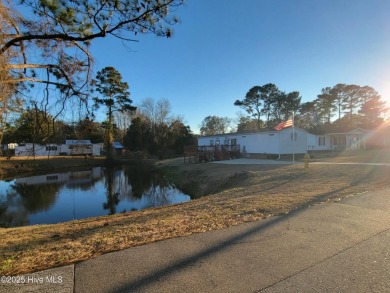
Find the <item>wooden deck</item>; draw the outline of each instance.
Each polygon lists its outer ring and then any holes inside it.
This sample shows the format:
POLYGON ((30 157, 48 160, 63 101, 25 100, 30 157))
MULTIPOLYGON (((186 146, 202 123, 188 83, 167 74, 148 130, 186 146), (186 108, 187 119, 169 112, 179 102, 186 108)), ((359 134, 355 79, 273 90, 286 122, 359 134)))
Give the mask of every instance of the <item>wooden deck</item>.
POLYGON ((190 146, 184 146, 184 162, 202 162, 217 161, 233 159, 240 157, 240 145, 217 145, 199 146, 194 145, 190 146))

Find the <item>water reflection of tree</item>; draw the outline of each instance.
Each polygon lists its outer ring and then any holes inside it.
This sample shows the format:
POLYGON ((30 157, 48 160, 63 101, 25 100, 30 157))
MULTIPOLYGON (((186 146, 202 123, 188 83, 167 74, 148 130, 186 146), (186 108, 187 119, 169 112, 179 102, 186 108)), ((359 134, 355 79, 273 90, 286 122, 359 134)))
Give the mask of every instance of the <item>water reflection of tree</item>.
POLYGON ((7 210, 7 206, 3 204, 0 204, 0 227, 6 228, 11 227, 15 227, 28 225, 28 214, 25 210, 21 209, 17 210, 7 210))
POLYGON ((12 190, 8 190, 5 194, 0 194, 0 227, 9 227, 22 226, 28 224, 28 212, 22 207, 20 207, 20 197, 16 192, 12 190))
POLYGON ((11 188, 4 193, 0 194, 0 227, 6 227, 4 228, 13 227, 28 225, 29 221, 28 220, 29 213, 22 203, 22 199, 18 193, 13 189, 11 188))
POLYGON ((150 207, 166 205, 170 203, 170 191, 172 191, 172 186, 166 179, 161 172, 158 171, 147 166, 126 166, 123 173, 132 187, 132 193, 128 193, 126 197, 130 199, 146 197, 148 201, 148 206, 150 207))
POLYGON ((147 166, 141 166, 135 165, 137 166, 125 166, 123 171, 124 175, 127 179, 128 184, 131 185, 132 192, 127 194, 127 197, 131 197, 140 198, 147 193, 149 193, 149 189, 154 189, 153 194, 157 194, 157 190, 160 188, 170 187, 170 185, 160 172, 156 170, 154 170, 147 166))
POLYGON ((105 179, 107 202, 103 203, 103 207, 105 210, 109 210, 109 214, 115 214, 116 212, 116 207, 119 203, 118 192, 115 192, 115 186, 114 182, 115 174, 115 168, 113 167, 109 167, 104 170, 105 179))
POLYGON ((171 187, 153 184, 149 189, 146 194, 149 201, 149 206, 153 207, 158 206, 162 206, 166 205, 170 203, 169 198, 169 192, 171 189, 171 187))
POLYGON ((69 182, 38 184, 19 184, 11 183, 7 189, 0 193, 0 227, 11 227, 28 225, 30 215, 47 211, 54 206, 58 198, 59 191, 65 186, 72 189, 87 190, 92 188, 104 178, 106 200, 103 204, 103 209, 108 211, 109 214, 116 214, 120 201, 133 203, 136 208, 141 208, 165 205, 171 203, 174 190, 161 173, 144 165, 125 165, 102 169, 102 172, 93 172, 83 171, 71 174, 69 182))
POLYGON ((57 195, 61 185, 56 184, 36 185, 31 185, 20 184, 16 185, 11 186, 14 191, 20 195, 21 201, 21 205, 26 209, 29 214, 34 214, 42 211, 46 211, 50 209, 55 203, 57 199, 57 195))
POLYGON ((28 185, 14 184, 10 186, 10 190, 7 190, 5 195, 2 195, 0 206, 0 227, 12 227, 28 225, 29 223, 28 219, 29 215, 49 210, 55 203, 57 199, 57 193, 60 186, 52 184, 50 185, 28 185))
POLYGON ((171 190, 170 186, 159 172, 156 171, 147 166, 141 165, 127 165, 122 167, 109 167, 105 168, 104 173, 105 180, 107 201, 103 205, 104 209, 109 210, 109 214, 114 214, 121 198, 127 198, 131 200, 142 198, 145 195, 149 201, 149 206, 157 206, 169 203, 169 190, 171 190))
POLYGON ((125 178, 127 178, 126 182, 128 182, 131 186, 131 193, 124 195, 129 198, 135 197, 136 198, 141 198, 144 193, 150 186, 152 179, 152 173, 149 167, 137 165, 124 166, 123 174, 125 178))

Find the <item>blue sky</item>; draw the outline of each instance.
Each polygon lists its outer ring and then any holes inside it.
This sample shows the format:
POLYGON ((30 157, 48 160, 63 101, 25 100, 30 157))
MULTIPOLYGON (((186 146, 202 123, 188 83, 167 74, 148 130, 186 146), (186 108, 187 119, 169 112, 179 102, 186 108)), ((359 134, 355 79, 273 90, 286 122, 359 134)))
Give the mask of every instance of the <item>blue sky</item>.
POLYGON ((226 116, 234 119, 240 109, 232 104, 237 99, 242 99, 251 87, 273 82, 282 91, 300 91, 303 102, 314 100, 324 87, 345 83, 371 86, 379 92, 384 100, 390 100, 390 1, 386 0, 187 0, 185 4, 175 12, 182 22, 174 27, 174 34, 172 39, 159 38, 151 35, 139 36, 139 41, 123 45, 121 41, 113 39, 102 39, 93 43, 92 51, 96 60, 95 67, 96 71, 106 66, 113 66, 122 74, 123 80, 129 83, 132 98, 135 106, 148 96, 156 100, 165 98, 171 102, 172 114, 184 116, 184 120, 196 134, 202 120, 209 115, 226 116))

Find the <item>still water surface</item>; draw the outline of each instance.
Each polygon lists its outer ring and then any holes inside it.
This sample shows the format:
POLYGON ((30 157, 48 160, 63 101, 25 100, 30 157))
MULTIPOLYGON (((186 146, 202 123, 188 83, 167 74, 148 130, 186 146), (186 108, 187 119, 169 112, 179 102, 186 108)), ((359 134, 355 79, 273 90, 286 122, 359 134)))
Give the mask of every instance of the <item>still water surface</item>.
POLYGON ((20 178, 9 181, 0 181, 0 227, 13 227, 40 224, 50 224, 85 218, 112 214, 189 201, 190 197, 166 181, 161 173, 152 170, 144 166, 136 166, 129 165, 112 168, 97 167, 87 171, 77 171, 20 178))

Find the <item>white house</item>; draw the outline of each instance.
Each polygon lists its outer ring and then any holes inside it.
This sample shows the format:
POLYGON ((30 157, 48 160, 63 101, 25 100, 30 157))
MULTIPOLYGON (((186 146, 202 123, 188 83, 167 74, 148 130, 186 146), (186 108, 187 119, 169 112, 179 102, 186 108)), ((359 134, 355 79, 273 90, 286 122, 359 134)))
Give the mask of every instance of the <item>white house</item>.
POLYGON ((373 131, 366 130, 358 128, 348 132, 338 133, 331 133, 320 135, 312 134, 302 129, 295 127, 291 127, 278 131, 253 132, 249 133, 234 133, 204 136, 198 138, 198 148, 203 146, 224 145, 232 145, 239 146, 240 152, 249 156, 252 154, 273 154, 278 155, 303 154, 312 151, 333 151, 354 150, 365 149, 367 144, 372 136, 373 131))
POLYGON ((67 154, 72 155, 100 155, 100 147, 98 154, 96 149, 94 152, 94 146, 91 142, 90 140, 65 140, 65 145, 67 149, 67 154))
POLYGON ((15 156, 34 156, 32 155, 39 156, 56 156, 60 154, 61 152, 65 152, 65 147, 62 145, 52 144, 42 145, 30 143, 25 143, 27 144, 21 144, 15 147, 15 156))
POLYGON ((198 137, 198 146, 223 145, 236 145, 240 147, 240 152, 245 153, 250 156, 252 154, 275 154, 279 155, 286 154, 303 154, 307 152, 308 132, 302 129, 296 127, 292 128, 291 127, 278 131, 255 132, 247 133, 233 133, 198 137))
POLYGON ((15 147, 15 156, 47 156, 70 155, 89 155, 100 156, 101 144, 93 144, 88 140, 66 140, 66 144, 51 144, 43 145, 28 143, 19 145, 15 147))

